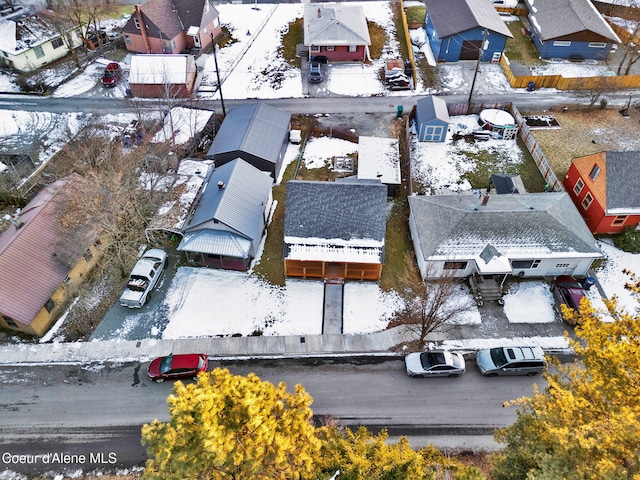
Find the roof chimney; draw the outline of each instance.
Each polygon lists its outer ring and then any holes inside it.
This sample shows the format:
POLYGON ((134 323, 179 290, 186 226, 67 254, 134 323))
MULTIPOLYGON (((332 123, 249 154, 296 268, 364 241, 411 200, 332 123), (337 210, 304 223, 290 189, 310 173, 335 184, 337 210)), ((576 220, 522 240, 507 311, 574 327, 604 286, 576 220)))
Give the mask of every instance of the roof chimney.
POLYGON ((10 221, 18 231, 24 224, 19 215, 18 213, 10 215, 10 221))
POLYGON ((218 183, 218 188, 221 190, 225 188, 225 186, 224 182, 220 181, 218 183))
POLYGON ((321 8, 318 8, 317 11, 317 18, 321 18, 322 14, 321 16, 321 8))

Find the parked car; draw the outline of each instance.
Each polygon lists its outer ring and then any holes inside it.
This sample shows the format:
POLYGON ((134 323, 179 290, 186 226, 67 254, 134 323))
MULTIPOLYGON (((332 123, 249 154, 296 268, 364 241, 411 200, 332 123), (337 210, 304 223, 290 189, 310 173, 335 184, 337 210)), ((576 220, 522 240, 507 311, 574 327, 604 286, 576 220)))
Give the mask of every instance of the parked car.
POLYGON ((564 304, 568 307, 578 311, 580 306, 581 301, 585 296, 585 291, 581 283, 577 281, 574 277, 567 275, 562 275, 555 278, 552 284, 552 292, 558 304, 564 304))
POLYGON ((101 81, 103 86, 110 88, 115 86, 121 81, 122 77, 122 69, 119 63, 115 62, 110 62, 105 68, 101 81))
POLYGON ((311 61, 309 64, 308 82, 313 83, 321 83, 324 79, 323 69, 321 63, 317 61, 311 61))
POLYGON ((535 375, 543 371, 546 363, 544 353, 541 347, 522 346, 520 347, 499 347, 481 350, 476 354, 476 363, 481 373, 486 376, 511 375, 535 375))
POLYGON ((433 377, 442 376, 453 377, 461 375, 465 372, 465 361, 463 355, 460 353, 445 351, 430 351, 426 352, 417 352, 408 354, 405 358, 405 365, 407 374, 412 377, 433 377))
POLYGON ((125 289, 120 298, 120 304, 129 308, 141 308, 146 302, 150 292, 157 283, 167 263, 167 254, 163 250, 157 249, 150 249, 145 252, 135 265, 131 273, 125 289))
POLYGON ((161 382, 168 380, 184 378, 193 378, 197 377, 198 373, 207 371, 208 367, 208 357, 204 354, 172 354, 170 355, 156 358, 149 364, 148 371, 148 375, 151 380, 157 382, 161 382))

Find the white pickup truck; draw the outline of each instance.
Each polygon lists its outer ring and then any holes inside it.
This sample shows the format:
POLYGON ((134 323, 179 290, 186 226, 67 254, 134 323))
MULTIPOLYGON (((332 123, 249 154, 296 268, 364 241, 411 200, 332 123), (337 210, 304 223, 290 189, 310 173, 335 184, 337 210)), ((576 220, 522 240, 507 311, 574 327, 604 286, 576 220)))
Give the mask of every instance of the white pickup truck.
POLYGON ((159 249, 150 249, 143 254, 134 267, 131 273, 125 289, 120 298, 120 304, 129 308, 140 308, 146 303, 149 293, 157 283, 167 263, 167 253, 159 249))

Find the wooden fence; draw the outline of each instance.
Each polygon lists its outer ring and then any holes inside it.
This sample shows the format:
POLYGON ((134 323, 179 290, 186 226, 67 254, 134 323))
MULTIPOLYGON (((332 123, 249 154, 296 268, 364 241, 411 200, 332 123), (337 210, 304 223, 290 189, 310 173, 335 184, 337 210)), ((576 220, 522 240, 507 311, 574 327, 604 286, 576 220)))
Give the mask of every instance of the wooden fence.
POLYGON ((512 88, 526 88, 530 81, 534 83, 536 88, 555 88, 559 90, 590 90, 597 89, 603 91, 621 89, 631 89, 640 87, 640 75, 612 76, 578 77, 566 78, 560 75, 538 76, 515 76, 512 71, 509 64, 508 58, 503 54, 500 59, 500 64, 512 88))

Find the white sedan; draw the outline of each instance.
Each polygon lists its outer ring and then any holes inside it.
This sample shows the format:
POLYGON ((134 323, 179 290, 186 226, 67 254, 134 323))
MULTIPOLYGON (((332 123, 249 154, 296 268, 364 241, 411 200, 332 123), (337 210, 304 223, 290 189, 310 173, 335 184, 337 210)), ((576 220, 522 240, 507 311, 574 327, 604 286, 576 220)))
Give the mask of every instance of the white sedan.
POLYGON ((465 373, 465 361, 462 354, 448 351, 428 351, 424 352, 409 353, 405 358, 406 371, 409 376, 414 377, 435 377, 440 376, 455 377, 465 373))

